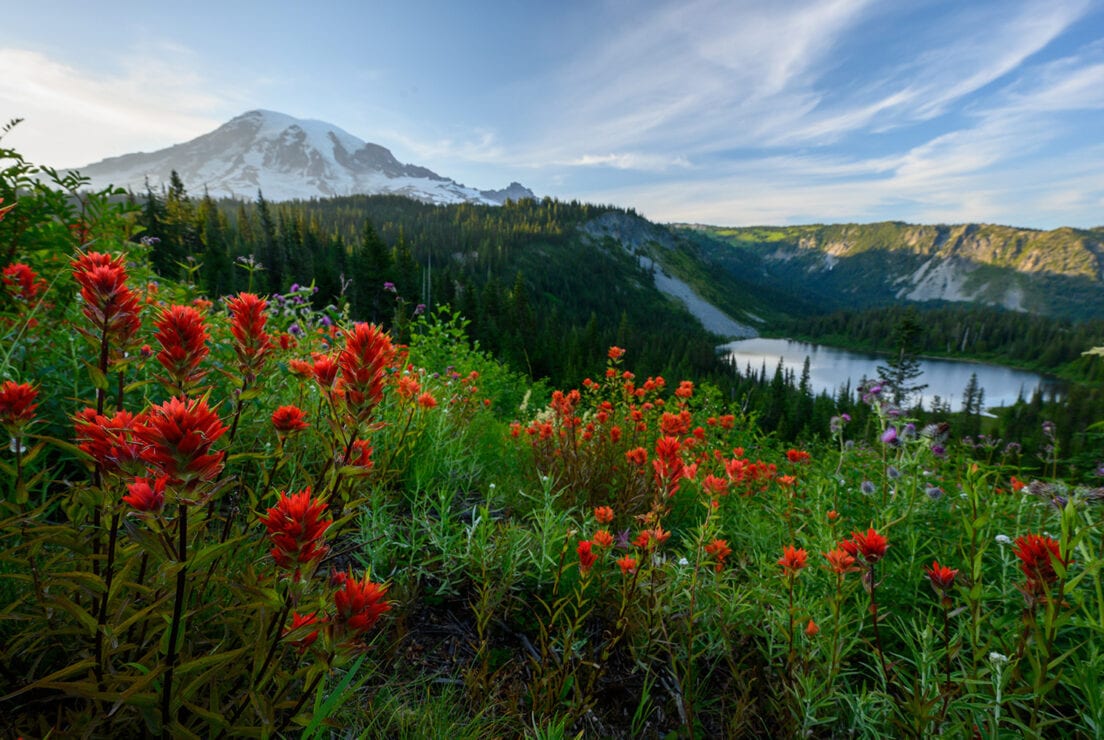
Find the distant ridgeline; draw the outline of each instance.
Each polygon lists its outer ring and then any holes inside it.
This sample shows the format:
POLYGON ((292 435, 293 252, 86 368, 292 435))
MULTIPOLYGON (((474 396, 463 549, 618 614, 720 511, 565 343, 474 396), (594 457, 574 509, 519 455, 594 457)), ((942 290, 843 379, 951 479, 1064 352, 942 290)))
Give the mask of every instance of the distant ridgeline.
POLYGON ((823 312, 843 308, 862 308, 904 301, 968 302, 1077 320, 1104 318, 1104 226, 1089 230, 1066 228, 1044 231, 980 224, 928 226, 891 222, 863 225, 721 228, 706 226, 680 226, 677 231, 692 238, 708 257, 732 272, 754 275, 758 281, 804 297, 823 312))

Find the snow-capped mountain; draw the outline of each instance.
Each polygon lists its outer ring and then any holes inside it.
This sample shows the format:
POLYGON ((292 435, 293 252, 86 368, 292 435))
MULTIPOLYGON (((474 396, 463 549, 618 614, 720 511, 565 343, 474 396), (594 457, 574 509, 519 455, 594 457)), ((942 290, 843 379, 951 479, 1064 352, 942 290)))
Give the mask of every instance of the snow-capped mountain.
POLYGON ((267 200, 285 200, 358 194, 394 194, 436 204, 465 202, 500 205, 507 199, 534 198, 532 191, 515 182, 500 190, 477 190, 441 176, 424 167, 400 163, 387 148, 364 141, 331 124, 315 120, 303 120, 272 111, 256 110, 244 113, 211 132, 187 142, 151 153, 126 154, 79 168, 99 188, 110 184, 143 193, 147 183, 155 189, 168 182, 172 171, 176 171, 190 193, 199 194, 205 189, 214 197, 254 198, 260 190, 267 200))

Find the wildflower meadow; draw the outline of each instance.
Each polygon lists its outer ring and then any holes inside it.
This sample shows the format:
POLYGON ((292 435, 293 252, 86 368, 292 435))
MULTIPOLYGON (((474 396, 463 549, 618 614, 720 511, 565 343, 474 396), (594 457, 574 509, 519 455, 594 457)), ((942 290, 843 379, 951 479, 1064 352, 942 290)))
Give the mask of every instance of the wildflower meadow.
MULTIPOLYGON (((1028 472, 1000 457, 979 461, 944 423, 917 423, 873 384, 863 389, 870 419, 858 424, 842 413, 806 445, 781 445, 732 399, 693 379, 636 376, 631 354, 611 346, 574 388, 550 389, 503 364, 468 340, 463 317, 443 306, 407 317, 403 337, 351 315, 347 303, 317 305, 312 285, 291 285, 281 294, 206 295, 191 279, 164 280, 151 267, 158 235, 137 233, 119 192, 78 193, 79 179, 30 180, 30 167, 16 158, 0 210, 10 239, 0 294, 0 420, 7 438, 0 461, 0 728, 11 737, 763 737, 1094 737, 1104 732, 1104 548, 1099 489, 1062 480, 1056 465, 1028 472)), ((265 265, 245 258, 233 268, 251 274, 265 265)))

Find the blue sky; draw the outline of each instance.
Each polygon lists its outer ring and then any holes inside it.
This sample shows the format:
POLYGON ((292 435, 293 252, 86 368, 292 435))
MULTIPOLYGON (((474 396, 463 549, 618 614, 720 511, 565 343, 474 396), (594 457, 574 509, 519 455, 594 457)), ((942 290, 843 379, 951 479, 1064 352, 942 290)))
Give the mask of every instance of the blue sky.
POLYGON ((203 134, 244 111, 259 107, 328 122, 474 188, 493 188, 518 179, 540 195, 630 206, 654 220, 736 225, 897 220, 927 223, 990 222, 1040 228, 1104 225, 1104 0, 821 0, 685 0, 678 2, 311 2, 54 2, 23 3, 0 24, 0 119, 27 119, 3 141, 34 161, 55 166, 80 166, 113 155, 158 149, 203 134))

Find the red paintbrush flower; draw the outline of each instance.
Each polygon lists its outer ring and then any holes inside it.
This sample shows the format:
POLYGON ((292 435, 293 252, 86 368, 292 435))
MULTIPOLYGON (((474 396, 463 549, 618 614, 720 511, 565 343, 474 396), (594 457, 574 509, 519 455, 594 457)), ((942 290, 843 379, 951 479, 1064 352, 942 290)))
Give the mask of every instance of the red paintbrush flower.
POLYGON ((166 370, 173 386, 181 393, 185 393, 188 386, 200 380, 206 373, 197 370, 199 365, 209 352, 206 342, 209 337, 202 315, 192 306, 174 305, 164 309, 155 323, 157 331, 155 337, 162 347, 156 358, 166 370))
POLYGON ((612 508, 608 506, 600 506, 594 508, 594 516, 597 522, 601 524, 607 524, 613 521, 614 516, 614 512, 612 508))
POLYGON ((268 509, 267 514, 258 518, 265 525, 274 544, 271 553, 278 566, 289 569, 295 568, 298 575, 298 565, 316 562, 326 554, 329 548, 321 539, 333 521, 322 518, 327 508, 325 502, 311 498, 311 490, 309 486, 303 491, 289 495, 281 493, 277 505, 268 509))
POLYGON ((137 296, 127 286, 127 273, 123 256, 113 257, 102 253, 90 252, 79 255, 71 264, 74 278, 80 287, 80 295, 83 301, 82 311, 95 328, 92 332, 82 331, 95 342, 105 341, 119 354, 123 348, 136 341, 141 324, 139 317, 140 304, 137 296))
POLYGON ((128 474, 139 472, 139 466, 144 469, 144 463, 141 463, 143 444, 135 438, 134 431, 145 422, 143 417, 137 417, 122 409, 110 417, 97 413, 94 408, 87 408, 74 416, 75 437, 79 448, 91 457, 100 467, 103 472, 128 474))
POLYGON ((635 571, 638 564, 637 559, 628 555, 626 555, 616 561, 624 576, 627 575, 635 571))
POLYGON ((358 633, 365 633, 376 624, 383 613, 390 610, 390 606, 384 599, 387 590, 385 586, 371 582, 367 576, 361 581, 357 581, 350 572, 343 581, 342 588, 334 593, 334 601, 336 609, 335 622, 339 627, 348 629, 358 633))
POLYGON ((796 449, 790 449, 786 451, 787 460, 792 463, 810 462, 810 455, 808 452, 796 449))
POLYGON ((827 552, 823 553, 829 564, 829 569, 838 575, 842 575, 852 572, 856 572, 860 569, 855 565, 856 561, 855 556, 847 551, 841 542, 841 546, 827 552))
POLYGON ((21 435, 24 427, 33 420, 36 406, 37 389, 27 383, 19 383, 9 380, 0 385, 0 423, 11 436, 16 437, 21 435))
POLYGON ((430 392, 423 392, 418 397, 417 402, 420 407, 427 410, 436 407, 438 404, 436 399, 430 392))
POLYGON ((227 431, 216 413, 209 408, 205 399, 188 400, 183 398, 174 398, 160 405, 153 406, 145 417, 144 423, 133 430, 135 438, 146 445, 141 457, 160 474, 167 476, 174 483, 214 480, 221 471, 225 452, 210 453, 210 449, 214 442, 227 431))
POLYGON ((168 478, 161 476, 152 481, 148 478, 138 477, 132 483, 128 484, 128 494, 121 499, 139 512, 156 513, 163 509, 165 500, 164 493, 168 478))
POLYGON ((370 472, 374 465, 374 462, 371 457, 374 450, 369 440, 362 439, 353 441, 352 450, 352 454, 349 461, 349 465, 360 469, 359 474, 364 475, 370 472))
POLYGON ((578 542, 577 551, 579 559, 579 566, 581 571, 587 573, 596 561, 597 557, 592 551, 592 542, 585 540, 578 542))
POLYGON ((614 537, 608 530, 600 529, 595 532, 592 539, 594 543, 603 548, 608 548, 614 544, 614 537))
POLYGON ((925 569, 925 575, 929 580, 933 588, 938 593, 946 592, 953 587, 956 575, 960 571, 939 564, 938 561, 933 561, 932 565, 925 569))
POLYGON ((720 572, 723 568, 725 559, 732 551, 725 539, 715 539, 704 547, 704 551, 716 560, 715 567, 716 572, 720 572))
POLYGON ((386 376, 395 359, 395 349, 389 335, 376 325, 357 323, 353 328, 344 332, 346 344, 338 356, 337 362, 340 372, 340 385, 350 412, 359 419, 367 418, 374 407, 382 401, 386 376))
POLYGON ((6 290, 14 299, 24 303, 31 303, 42 292, 48 287, 45 280, 40 279, 34 271, 27 265, 23 263, 13 263, 4 267, 0 279, 6 290))
POLYGON ((1068 566, 1068 561, 1063 560, 1060 553, 1060 544, 1052 538, 1036 534, 1030 534, 1016 538, 1014 552, 1021 562, 1021 569, 1027 578, 1030 586, 1040 589, 1056 582, 1058 578, 1054 565, 1056 561, 1068 566))
POLYGON ((227 306, 231 316, 230 329, 235 341, 235 349, 245 381, 250 382, 259 375, 269 355, 273 350, 273 345, 265 329, 267 319, 266 310, 267 304, 265 300, 251 293, 243 292, 227 300, 227 306))
POLYGON ((325 620, 318 617, 316 612, 305 615, 292 611, 292 624, 282 633, 285 638, 293 634, 303 634, 297 639, 293 640, 289 643, 298 649, 300 655, 313 644, 319 635, 319 630, 316 629, 304 634, 303 633, 308 627, 323 624, 325 620))
MULTIPOLYGON (((872 527, 866 533, 852 532, 852 541, 857 549, 868 563, 875 563, 883 557, 888 546, 887 539, 876 532, 872 527)), ((851 552, 851 548, 841 542, 841 546, 851 552)))
POLYGON ((795 576, 799 571, 807 566, 807 550, 794 548, 791 544, 784 547, 783 557, 776 562, 783 568, 784 575, 789 576, 795 576))
POLYGON ((294 405, 278 407, 272 414, 271 419, 273 425, 278 433, 286 434, 303 430, 308 428, 309 424, 305 422, 305 416, 303 411, 294 405))
POLYGON ((403 375, 398 380, 396 386, 397 393, 401 398, 408 399, 415 397, 421 391, 421 386, 417 379, 409 375, 403 375))
POLYGON ((667 495, 673 495, 679 488, 684 470, 684 464, 680 454, 681 445, 677 437, 664 436, 657 439, 655 447, 656 458, 652 461, 657 484, 663 486, 667 495))

